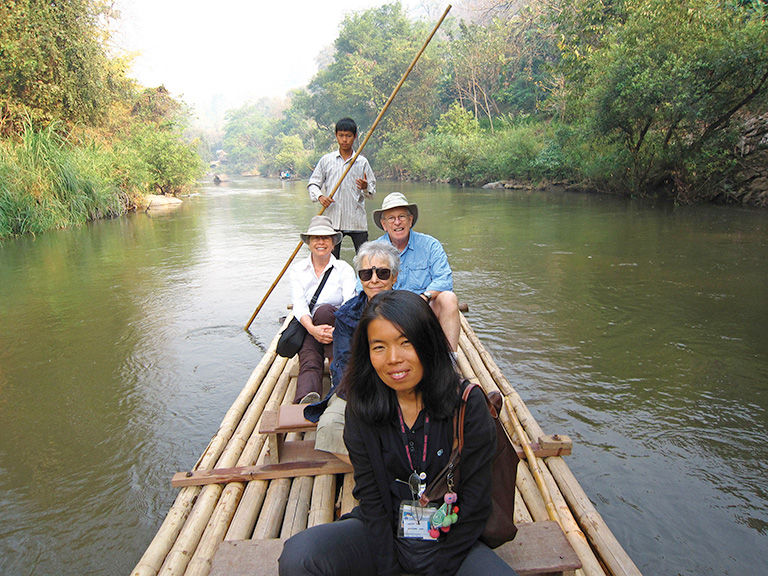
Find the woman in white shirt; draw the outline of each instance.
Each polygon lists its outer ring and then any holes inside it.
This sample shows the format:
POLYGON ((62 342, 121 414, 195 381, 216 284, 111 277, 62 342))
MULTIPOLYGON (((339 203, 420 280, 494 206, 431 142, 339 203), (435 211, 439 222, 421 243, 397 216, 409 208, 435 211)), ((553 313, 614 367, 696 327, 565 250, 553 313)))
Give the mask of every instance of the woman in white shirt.
POLYGON ((332 228, 330 218, 321 215, 313 217, 306 233, 301 234, 301 239, 309 247, 310 255, 292 266, 290 274, 294 315, 307 330, 307 334, 299 351, 299 370, 295 402, 309 403, 318 401, 321 396, 324 359, 332 360, 332 342, 335 319, 335 310, 344 302, 355 295, 356 280, 354 271, 350 265, 334 257, 331 250, 342 240, 342 234, 332 228), (314 306, 310 309, 311 301, 328 270, 330 271, 314 306))

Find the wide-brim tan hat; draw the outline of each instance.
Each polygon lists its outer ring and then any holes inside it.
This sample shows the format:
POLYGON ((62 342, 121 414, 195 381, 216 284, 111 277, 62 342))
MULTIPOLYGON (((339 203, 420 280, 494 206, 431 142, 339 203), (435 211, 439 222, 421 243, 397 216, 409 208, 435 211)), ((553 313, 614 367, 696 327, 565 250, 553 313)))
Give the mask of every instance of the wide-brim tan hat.
POLYGON ((322 215, 312 217, 307 232, 300 235, 302 240, 305 244, 309 244, 309 238, 312 236, 329 236, 333 238, 334 246, 340 243, 343 237, 342 233, 335 230, 332 226, 330 218, 322 215))
POLYGON ((399 207, 405 207, 411 212, 413 219, 411 226, 415 225, 418 218, 418 208, 416 204, 410 203, 409 204, 406 198, 402 193, 394 192, 386 196, 383 201, 381 209, 373 211, 373 219, 376 226, 383 230, 383 226, 381 224, 381 218, 384 211, 399 207))

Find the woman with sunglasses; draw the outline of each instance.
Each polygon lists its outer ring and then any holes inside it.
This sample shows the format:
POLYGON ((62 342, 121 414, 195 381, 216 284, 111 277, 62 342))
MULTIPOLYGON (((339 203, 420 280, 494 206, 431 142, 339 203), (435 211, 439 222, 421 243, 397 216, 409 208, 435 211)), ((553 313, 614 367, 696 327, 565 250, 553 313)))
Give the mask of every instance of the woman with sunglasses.
POLYGON ((342 384, 348 398, 344 438, 354 470, 355 484, 354 494, 360 505, 338 521, 313 527, 286 541, 279 565, 281 576, 318 575, 398 575, 402 572, 435 576, 461 576, 514 575, 515 571, 479 540, 491 511, 491 468, 496 442, 495 428, 481 390, 473 390, 468 397, 464 427, 465 442, 459 466, 451 511, 457 514, 448 531, 436 530, 429 522, 441 501, 421 506, 418 497, 448 463, 454 439, 453 415, 459 404, 463 385, 453 366, 450 347, 441 326, 428 304, 415 293, 396 290, 379 293, 369 302, 354 334, 349 362, 342 384))
POLYGON ((316 449, 332 453, 344 461, 349 462, 348 453, 343 441, 344 415, 346 403, 345 396, 337 391, 346 367, 351 345, 352 335, 369 300, 382 291, 391 290, 397 278, 399 270, 399 254, 392 245, 381 243, 367 242, 361 245, 353 261, 355 271, 362 285, 362 291, 355 297, 347 301, 336 311, 333 344, 333 359, 330 365, 331 388, 327 396, 320 402, 308 405, 304 410, 305 418, 318 424, 315 442, 316 449))

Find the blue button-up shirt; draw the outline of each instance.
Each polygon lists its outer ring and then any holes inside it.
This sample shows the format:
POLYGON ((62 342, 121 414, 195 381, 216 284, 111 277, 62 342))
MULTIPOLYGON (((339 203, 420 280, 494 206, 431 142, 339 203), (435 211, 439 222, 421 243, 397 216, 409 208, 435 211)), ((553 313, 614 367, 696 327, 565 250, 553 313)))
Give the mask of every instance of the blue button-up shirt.
MULTIPOLYGON (((408 243, 405 248, 400 254, 400 271, 396 282, 393 288, 412 291, 420 294, 426 291, 444 291, 453 290, 452 272, 448 262, 447 255, 439 241, 431 236, 410 230, 408 243)), ((375 240, 379 242, 389 242, 389 236, 386 234, 375 240)), ((358 289, 360 284, 358 280, 358 289)))

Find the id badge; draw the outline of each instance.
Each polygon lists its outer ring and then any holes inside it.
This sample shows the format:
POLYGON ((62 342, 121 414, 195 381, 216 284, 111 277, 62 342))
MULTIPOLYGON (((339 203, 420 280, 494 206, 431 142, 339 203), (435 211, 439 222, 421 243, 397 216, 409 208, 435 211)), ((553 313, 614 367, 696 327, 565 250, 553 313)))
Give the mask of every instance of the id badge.
POLYGON ((399 513, 399 518, 398 537, 403 538, 409 538, 425 540, 434 540, 438 539, 429 534, 430 519, 437 510, 437 506, 430 504, 422 507, 417 501, 411 501, 405 500, 401 502, 399 513))

